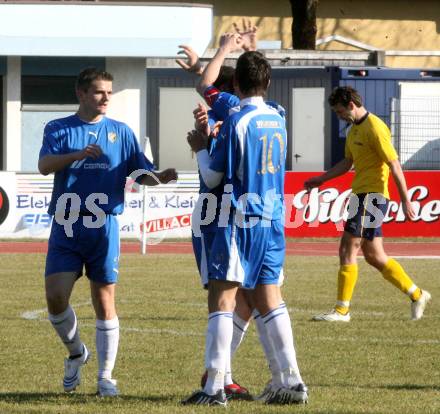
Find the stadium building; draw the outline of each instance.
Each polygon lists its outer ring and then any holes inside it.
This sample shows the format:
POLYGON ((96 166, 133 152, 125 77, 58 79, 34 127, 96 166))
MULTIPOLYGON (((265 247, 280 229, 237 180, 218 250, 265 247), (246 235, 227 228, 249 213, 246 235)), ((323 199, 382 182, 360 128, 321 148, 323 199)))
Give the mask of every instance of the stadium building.
MULTIPOLYGON (((200 100, 194 89, 197 78, 179 68, 174 60, 179 44, 191 44, 206 62, 212 56, 220 34, 232 29, 232 23, 246 17, 259 26, 259 45, 274 68, 269 97, 286 107, 288 135, 287 169, 298 172, 322 171, 337 162, 342 155, 345 141, 344 127, 330 111, 325 99, 334 86, 349 84, 359 89, 364 96, 367 108, 381 116, 392 129, 394 141, 406 169, 440 169, 439 127, 440 91, 440 52, 435 50, 439 37, 435 26, 440 17, 440 10, 433 1, 420 1, 416 10, 411 2, 380 0, 381 7, 368 9, 362 1, 320 0, 317 14, 317 46, 315 51, 291 50, 290 28, 292 21, 289 1, 272 3, 256 0, 250 13, 246 2, 226 1, 215 2, 161 2, 149 3, 134 1, 5 1, 0 4, 0 144, 0 171, 28 174, 22 188, 31 188, 28 182, 31 178, 37 182, 37 160, 46 121, 75 112, 77 105, 74 89, 75 76, 85 66, 104 68, 115 75, 114 94, 108 115, 125 122, 134 130, 142 145, 148 136, 155 164, 160 168, 174 166, 180 171, 196 171, 196 160, 186 146, 185 133, 194 126, 190 111, 200 100)), ((192 177, 186 185, 195 190, 197 184, 192 177)), ((237 54, 230 56, 227 63, 235 65, 237 54)), ((38 192, 47 191, 49 184, 38 192)), ((131 221, 126 228, 134 228, 131 221)))

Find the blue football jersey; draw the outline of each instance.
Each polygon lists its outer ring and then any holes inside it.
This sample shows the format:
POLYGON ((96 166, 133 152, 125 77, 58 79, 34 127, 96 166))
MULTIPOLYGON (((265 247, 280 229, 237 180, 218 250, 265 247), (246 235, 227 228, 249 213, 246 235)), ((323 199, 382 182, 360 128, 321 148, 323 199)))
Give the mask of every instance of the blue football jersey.
MULTIPOLYGON (((207 111, 211 118, 215 119, 214 123, 219 120, 223 121, 231 114, 240 110, 240 99, 235 95, 225 92, 220 91, 213 86, 207 88, 204 95, 207 102, 211 107, 211 111, 207 111)), ((280 105, 273 101, 266 101, 266 105, 267 105, 273 108, 285 119, 285 109, 280 105)))
POLYGON ((260 96, 245 99, 240 103, 241 111, 232 114, 226 119, 220 131, 216 146, 213 151, 210 169, 225 173, 224 184, 233 184, 233 194, 232 201, 234 208, 240 210, 242 214, 250 216, 258 216, 273 220, 281 219, 283 215, 284 181, 287 140, 285 121, 278 111, 271 105, 267 105, 260 96))
POLYGON ((87 123, 83 121, 76 114, 49 122, 45 127, 42 147, 40 151, 40 159, 48 154, 58 155, 83 150, 88 144, 95 144, 100 146, 103 153, 98 159, 89 158, 74 162, 62 170, 55 173, 53 191, 48 213, 54 215, 58 198, 65 193, 76 193, 81 199, 81 211, 86 210, 85 201, 90 194, 101 193, 108 195, 108 204, 95 203, 108 214, 122 214, 124 206, 124 193, 126 178, 133 172, 140 169, 150 171, 154 168, 152 163, 145 157, 133 132, 126 124, 106 117, 95 123, 87 123))
MULTIPOLYGON (((199 193, 202 194, 212 193, 217 199, 217 205, 219 205, 223 191, 223 184, 211 189, 205 183, 202 176, 199 170, 199 184, 200 182, 199 193)), ((217 226, 218 217, 218 213, 217 211, 210 224, 204 225, 199 227, 202 233, 210 232, 214 232, 217 226)), ((217 142, 217 138, 210 136, 208 140, 208 144, 207 149, 209 154, 211 155, 215 147, 217 142)), ((208 111, 208 123, 213 126, 217 120, 217 119, 213 111, 208 111)), ((207 213, 207 201, 204 201, 200 213, 200 218, 204 221, 207 213)))
POLYGON ((224 120, 233 112, 236 107, 235 112, 239 111, 240 99, 236 96, 226 92, 219 92, 219 94, 212 98, 212 105, 211 107, 216 116, 220 120, 224 120))

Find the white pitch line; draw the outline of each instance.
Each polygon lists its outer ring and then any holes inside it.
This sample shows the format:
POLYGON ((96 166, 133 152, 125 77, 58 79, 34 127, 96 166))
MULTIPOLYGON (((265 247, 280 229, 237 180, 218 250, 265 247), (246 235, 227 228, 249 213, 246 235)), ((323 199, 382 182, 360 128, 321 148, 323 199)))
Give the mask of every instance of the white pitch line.
MULTIPOLYGON (((376 343, 385 343, 408 346, 413 345, 436 345, 440 344, 440 340, 434 339, 418 339, 405 341, 396 339, 379 338, 346 336, 338 336, 333 337, 331 336, 317 336, 313 339, 317 341, 343 342, 376 343)), ((182 331, 166 328, 138 328, 121 326, 119 330, 126 332, 131 332, 144 334, 168 335, 186 337, 192 336, 197 337, 201 337, 205 336, 205 331, 198 332, 192 331, 182 331)), ((47 308, 24 312, 20 315, 23 319, 41 322, 49 322, 46 316, 42 316, 47 312, 47 308)), ((311 309, 293 308, 288 307, 290 312, 305 313, 315 314, 319 311, 311 309)), ((356 312, 357 315, 371 316, 376 317, 382 317, 386 315, 382 312, 356 312)), ((71 305, 76 308, 90 305, 91 301, 71 305)), ((81 323, 82 327, 96 328, 94 324, 89 324, 81 323)), ((185 305, 193 305, 198 307, 201 303, 188 303, 185 305)), ((256 336, 254 331, 251 336, 256 336)), ((129 303, 129 301, 123 301, 129 303)))
MULTIPOLYGON (((314 315, 315 314, 322 313, 322 308, 321 310, 311 309, 295 308, 289 307, 288 309, 292 314, 297 313, 314 315)), ((368 312, 360 311, 356 311, 356 315, 368 316, 379 317, 384 317, 386 313, 373 311, 368 312)))
MULTIPOLYGON (((416 256, 404 255, 400 256, 396 255, 390 255, 388 256, 397 259, 431 259, 433 260, 440 259, 440 255, 432 255, 416 256)), ((340 256, 334 255, 322 255, 316 254, 318 255, 302 254, 300 253, 296 255, 288 255, 292 257, 298 256, 305 257, 306 257, 337 258, 340 256)), ((358 256, 358 259, 364 259, 364 257, 362 256, 358 256)), ((307 253, 309 253, 308 250, 307 253)))
MULTIPOLYGON (((47 318, 42 316, 47 313, 47 308, 42 308, 44 309, 39 309, 30 311, 26 311, 21 314, 21 318, 28 320, 46 320, 47 318)), ((312 315, 320 312, 323 310, 309 309, 299 308, 293 307, 289 307, 288 310, 292 313, 310 314, 312 315)), ((386 313, 373 311, 369 312, 358 311, 360 312, 356 312, 357 315, 379 317, 384 317, 386 313)), ((195 303, 186 303, 183 305, 187 306, 201 308, 207 305, 203 303, 195 303)), ((89 300, 88 302, 84 302, 75 304, 71 304, 73 308, 77 308, 87 306, 91 304, 89 300)), ((173 302, 170 301, 166 302, 161 302, 172 305, 177 305, 173 302)), ((129 301, 118 301, 121 303, 132 303, 129 301)))
MULTIPOLYGON (((28 320, 44 320, 47 318, 42 318, 43 314, 47 313, 47 308, 42 308, 44 309, 38 309, 36 310, 23 312, 21 315, 22 318, 28 320)), ((89 305, 92 303, 89 301, 87 302, 79 303, 71 306, 74 306, 75 308, 89 305)))
POLYGON ((397 259, 440 259, 440 256, 436 255, 415 256, 408 256, 402 255, 404 256, 390 256, 397 259))

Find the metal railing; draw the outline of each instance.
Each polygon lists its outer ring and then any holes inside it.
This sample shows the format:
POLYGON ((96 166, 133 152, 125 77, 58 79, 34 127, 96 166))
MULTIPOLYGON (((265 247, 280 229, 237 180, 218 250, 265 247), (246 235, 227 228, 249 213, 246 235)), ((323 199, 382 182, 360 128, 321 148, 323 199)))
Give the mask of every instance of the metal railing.
POLYGON ((391 120, 390 124, 393 142, 398 152, 403 169, 410 170, 440 170, 440 97, 411 97, 402 99, 393 98, 391 104, 391 120))

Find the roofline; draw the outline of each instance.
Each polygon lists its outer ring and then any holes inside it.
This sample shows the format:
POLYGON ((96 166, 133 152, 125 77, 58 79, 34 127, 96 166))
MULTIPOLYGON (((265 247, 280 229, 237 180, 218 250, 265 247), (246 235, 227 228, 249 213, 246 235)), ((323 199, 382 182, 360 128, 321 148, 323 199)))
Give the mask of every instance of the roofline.
POLYGON ((57 2, 51 1, 43 1, 31 0, 17 1, 19 0, 12 1, 4 0, 0 0, 0 5, 42 5, 63 6, 70 5, 93 6, 138 6, 177 7, 205 8, 213 8, 213 4, 189 3, 167 2, 166 3, 156 2, 126 2, 94 1, 73 1, 65 2, 61 0, 57 2))

